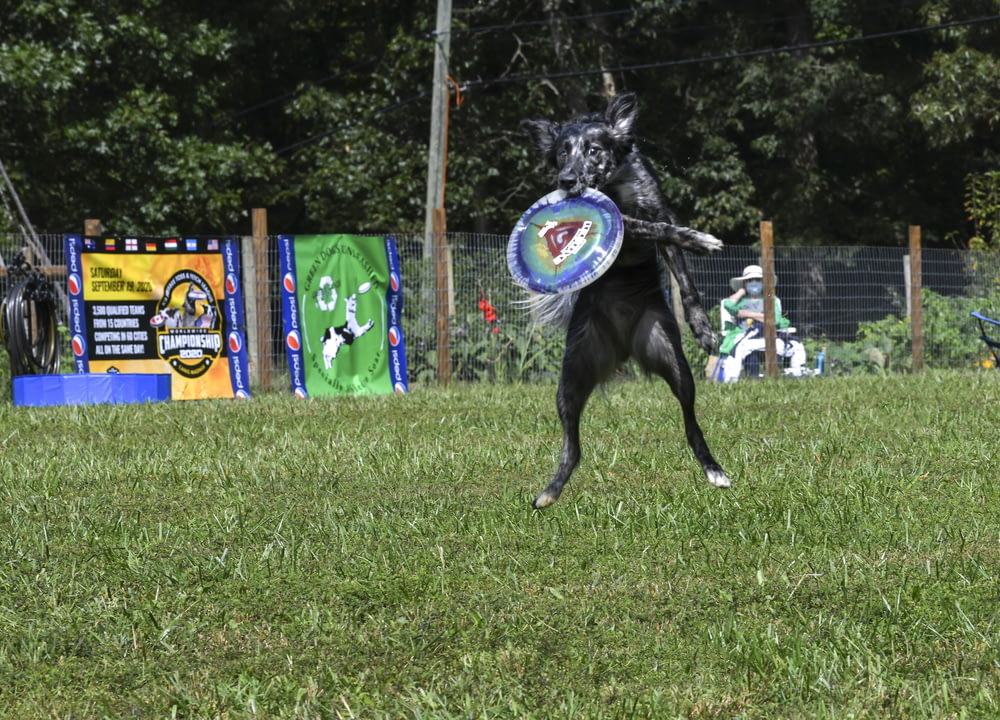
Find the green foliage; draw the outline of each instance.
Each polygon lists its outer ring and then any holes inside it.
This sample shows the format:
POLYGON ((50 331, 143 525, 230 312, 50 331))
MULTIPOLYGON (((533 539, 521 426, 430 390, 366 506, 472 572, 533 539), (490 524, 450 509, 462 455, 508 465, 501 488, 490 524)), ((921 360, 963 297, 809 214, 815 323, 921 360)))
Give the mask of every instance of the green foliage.
POLYGON ((975 250, 1000 250, 1000 171, 992 171, 979 174, 970 174, 966 180, 966 198, 965 207, 974 226, 974 235, 969 241, 969 248, 975 250))
POLYGON ((266 143, 214 123, 222 107, 237 40, 235 28, 218 25, 172 3, 151 0, 136 14, 134 4, 104 0, 84 6, 72 2, 18 3, 5 21, 0 40, 0 110, 6 119, 0 134, 0 147, 14 148, 15 182, 38 228, 60 231, 78 228, 85 217, 100 217, 110 232, 228 232, 247 214, 247 189, 279 168, 266 143))
POLYGON ((0 704, 11 718, 353 718, 498 719, 742 718, 985 718, 1000 715, 996 620, 999 556, 996 530, 995 413, 1000 373, 932 372, 923 375, 701 386, 698 415, 716 456, 736 481, 729 492, 707 487, 685 443, 677 405, 663 384, 624 381, 593 398, 584 419, 584 458, 559 503, 542 513, 528 505, 557 463, 559 435, 550 385, 497 388, 485 383, 395 396, 298 400, 286 393, 239 401, 202 401, 91 407, 19 408, 0 403, 5 469, 0 479, 4 560, 0 565, 0 704))
POLYGON ((1000 129, 1000 100, 996 93, 983 90, 1000 82, 1000 60, 993 51, 960 46, 957 50, 936 52, 924 68, 929 83, 914 95, 912 113, 925 129, 933 145, 943 147, 953 146, 975 140, 983 131, 995 133, 1000 129))
MULTIPOLYGON (((885 8, 833 0, 796 0, 776 8, 759 0, 688 3, 649 0, 631 5, 575 0, 533 5, 495 0, 454 6, 449 73, 462 90, 451 95, 446 206, 451 230, 504 233, 526 207, 552 186, 518 127, 522 117, 563 117, 604 108, 608 91, 636 91, 640 96, 639 142, 663 176, 665 190, 680 219, 740 245, 754 242, 760 218, 773 220, 785 244, 886 245, 901 221, 922 225, 927 245, 965 232, 961 181, 970 173, 994 170, 1000 157, 996 128, 997 23, 982 23, 890 37, 871 37, 995 13, 995 2, 943 0, 885 8), (841 42, 807 50, 812 42, 841 42)), ((93 0, 13 0, 0 27, 0 150, 37 228, 58 232, 79 228, 82 218, 99 216, 110 231, 138 233, 238 232, 250 207, 267 207, 276 232, 420 231, 424 221, 435 6, 428 0, 403 5, 385 0, 224 1, 198 5, 170 0, 93 0)))
MULTIPOLYGON (((454 278, 478 278, 479 284, 463 284, 454 288, 454 312, 448 320, 452 379, 461 382, 514 383, 525 382, 551 382, 559 376, 565 332, 558 328, 535 326, 523 302, 527 295, 505 277, 498 280, 486 278, 475 269, 485 256, 468 247, 456 248, 454 278)), ((405 308, 409 374, 412 382, 436 381, 438 370, 437 318, 434 314, 435 303, 419 299, 432 297, 435 289, 433 276, 423 260, 411 260, 404 265, 404 272, 413 302, 405 308)))
MULTIPOLYGON (((943 296, 925 288, 921 292, 924 353, 924 365, 928 368, 966 368, 992 365, 987 350, 979 338, 979 327, 969 313, 1000 306, 1000 294, 986 297, 943 296)), ((833 374, 906 372, 912 367, 912 324, 909 318, 891 314, 880 320, 859 323, 857 341, 850 343, 826 343, 829 372, 833 374)), ((820 343, 811 340, 809 348, 811 357, 820 343)))

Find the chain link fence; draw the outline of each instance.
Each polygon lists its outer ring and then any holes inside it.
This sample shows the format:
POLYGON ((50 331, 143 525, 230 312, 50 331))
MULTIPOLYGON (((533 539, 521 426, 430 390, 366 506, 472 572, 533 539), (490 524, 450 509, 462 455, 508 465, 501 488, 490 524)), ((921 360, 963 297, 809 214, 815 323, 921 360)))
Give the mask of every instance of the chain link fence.
MULTIPOLYGON (((447 338, 449 361, 445 370, 455 382, 550 382, 557 378, 562 346, 561 331, 535 326, 519 302, 526 296, 511 280, 506 265, 507 236, 448 233, 448 261, 439 264, 425 257, 422 235, 395 234, 403 270, 405 339, 411 385, 437 384, 441 374, 440 337, 447 338), (439 334, 441 318, 447 318, 447 334, 439 334), (447 308, 437 308, 437 297, 447 297, 447 308), (436 292, 441 282, 447 295, 436 292)), ((774 247, 777 296, 812 359, 825 348, 829 373, 876 373, 909 370, 912 360, 912 327, 909 321, 908 248, 883 247, 774 247)), ((1000 254, 924 248, 921 252, 921 295, 924 366, 959 368, 986 367, 993 365, 970 312, 976 310, 994 318, 1000 315, 1000 254)), ((282 343, 276 236, 269 236, 266 245, 266 268, 255 262, 243 285, 253 287, 253 303, 264 310, 250 355, 256 390, 288 387, 287 364, 282 343)), ((688 263, 711 319, 718 325, 720 301, 731 293, 729 279, 740 275, 745 265, 761 263, 758 254, 750 247, 728 247, 713 256, 688 256, 688 263)), ((7 266, 19 250, 57 284, 65 298, 65 258, 62 235, 40 235, 37 243, 21 235, 0 235, 0 296, 7 296, 7 266)), ((700 367, 707 359, 686 332, 686 348, 693 367, 700 367)), ((65 327, 66 307, 62 304, 60 322, 65 327)))

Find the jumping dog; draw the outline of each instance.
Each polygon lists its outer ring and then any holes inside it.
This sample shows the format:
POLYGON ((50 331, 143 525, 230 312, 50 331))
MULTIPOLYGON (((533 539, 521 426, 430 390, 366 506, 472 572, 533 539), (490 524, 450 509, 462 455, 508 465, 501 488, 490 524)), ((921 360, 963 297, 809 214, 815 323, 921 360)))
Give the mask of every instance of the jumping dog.
POLYGON ((668 304, 659 260, 663 259, 679 284, 685 317, 699 345, 710 352, 715 347, 716 337, 685 263, 683 249, 703 254, 720 250, 723 243, 711 235, 677 225, 649 160, 638 151, 633 131, 639 110, 633 93, 612 97, 604 114, 584 115, 562 124, 546 120, 525 120, 520 123, 548 166, 556 170, 557 186, 573 197, 588 188, 599 190, 615 202, 623 216, 624 238, 620 252, 611 267, 593 283, 571 294, 537 296, 531 300, 539 321, 566 325, 566 341, 557 396, 557 409, 564 433, 561 459, 554 477, 532 503, 537 510, 555 503, 581 458, 579 431, 581 414, 593 390, 631 356, 646 373, 662 376, 680 402, 687 440, 711 485, 727 489, 732 482, 711 454, 695 415, 695 386, 691 369, 683 353, 680 331, 668 304))

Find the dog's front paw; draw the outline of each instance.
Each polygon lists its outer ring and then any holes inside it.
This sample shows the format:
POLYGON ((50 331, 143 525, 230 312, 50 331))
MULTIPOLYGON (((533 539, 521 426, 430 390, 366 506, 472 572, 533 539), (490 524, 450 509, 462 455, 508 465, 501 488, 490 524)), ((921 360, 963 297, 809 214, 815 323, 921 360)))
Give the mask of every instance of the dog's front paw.
POLYGON ((718 337, 710 320, 701 305, 692 303, 684 307, 686 319, 698 346, 709 354, 713 354, 717 350, 718 337))
POLYGON ((678 234, 685 239, 684 248, 695 252, 705 254, 717 252, 723 249, 724 244, 721 240, 710 234, 684 227, 678 227, 678 234))
POLYGON ((697 344, 700 348, 710 355, 716 352, 718 343, 717 337, 714 331, 710 328, 706 330, 701 328, 692 328, 693 333, 697 344))

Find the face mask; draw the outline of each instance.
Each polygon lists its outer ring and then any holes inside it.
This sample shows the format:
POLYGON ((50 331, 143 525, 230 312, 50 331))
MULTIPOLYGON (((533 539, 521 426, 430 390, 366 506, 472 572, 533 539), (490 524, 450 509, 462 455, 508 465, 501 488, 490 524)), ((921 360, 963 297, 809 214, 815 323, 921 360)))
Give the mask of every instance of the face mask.
POLYGON ((752 296, 758 296, 762 294, 763 290, 763 283, 760 281, 751 281, 746 283, 746 287, 747 293, 752 296))

